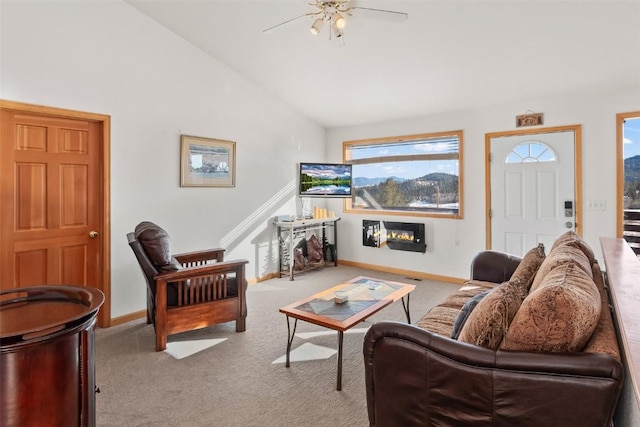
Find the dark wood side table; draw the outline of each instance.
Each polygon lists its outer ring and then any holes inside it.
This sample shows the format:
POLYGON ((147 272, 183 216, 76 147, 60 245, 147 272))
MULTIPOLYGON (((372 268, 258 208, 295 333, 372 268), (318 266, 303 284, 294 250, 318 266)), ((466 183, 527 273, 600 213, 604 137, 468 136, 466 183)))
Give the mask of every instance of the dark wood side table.
POLYGON ((95 427, 95 345, 94 328, 98 311, 105 297, 99 289, 83 287, 56 285, 21 288, 0 292, 0 425, 9 427, 50 426, 72 426, 95 427))

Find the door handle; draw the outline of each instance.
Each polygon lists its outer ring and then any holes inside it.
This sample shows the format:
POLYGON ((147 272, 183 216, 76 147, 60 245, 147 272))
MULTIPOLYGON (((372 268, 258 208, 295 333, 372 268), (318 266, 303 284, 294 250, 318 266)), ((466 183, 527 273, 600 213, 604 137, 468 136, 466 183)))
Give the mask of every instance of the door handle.
POLYGON ((96 231, 90 231, 89 233, 89 237, 91 238, 95 238, 98 237, 99 233, 96 231))
POLYGON ((565 222, 565 227, 569 229, 573 227, 573 223, 571 222, 565 222))

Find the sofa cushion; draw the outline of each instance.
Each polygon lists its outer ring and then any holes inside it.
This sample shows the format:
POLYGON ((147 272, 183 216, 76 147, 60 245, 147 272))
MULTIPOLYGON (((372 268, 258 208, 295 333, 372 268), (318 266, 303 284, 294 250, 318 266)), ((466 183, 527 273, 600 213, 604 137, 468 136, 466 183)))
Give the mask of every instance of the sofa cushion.
POLYGON ((582 351, 589 353, 602 353, 609 354, 620 362, 620 351, 617 342, 617 337, 609 305, 609 301, 605 287, 602 272, 597 262, 593 264, 593 279, 600 295, 601 303, 601 309, 599 321, 593 333, 582 351))
POLYGON ((576 261, 557 266, 548 273, 538 289, 531 291, 516 314, 506 334, 500 348, 508 350, 563 352, 581 351, 591 336, 600 318, 601 305, 600 296, 593 280, 576 261))
POLYGON ((468 280, 456 291, 451 294, 441 303, 432 308, 420 319, 414 325, 434 333, 447 337, 451 337, 453 325, 464 304, 471 298, 487 290, 493 289, 496 285, 495 283, 476 280, 468 280))
POLYGON ((487 290, 471 298, 463 305, 454 322, 452 331, 451 336, 452 339, 458 339, 460 332, 462 328, 466 322, 470 314, 476 306, 491 290, 487 290))
POLYGON ((527 290, 529 289, 541 265, 545 259, 545 249, 543 244, 541 243, 527 252, 512 275, 510 279, 518 279, 527 290))
POLYGON ((581 250, 585 255, 588 259, 590 264, 596 261, 593 251, 589 245, 576 233, 572 230, 569 230, 557 238, 551 248, 549 252, 553 251, 556 247, 567 244, 575 247, 581 250))
POLYGON ((543 282, 546 276, 553 270, 569 263, 577 264, 585 273, 592 277, 592 271, 591 264, 582 250, 570 244, 564 244, 553 248, 540 266, 531 286, 529 290, 529 293, 533 292, 538 289, 543 282))
POLYGON ((470 314, 459 335, 459 341, 467 342, 491 349, 497 349, 503 339, 505 333, 526 295, 526 288, 520 279, 513 279, 502 284, 493 290, 481 300, 470 314))
POLYGON ((169 234, 159 226, 149 221, 144 221, 137 225, 134 232, 135 237, 140 243, 149 258, 156 268, 161 271, 175 271, 180 268, 180 264, 171 256, 169 234))

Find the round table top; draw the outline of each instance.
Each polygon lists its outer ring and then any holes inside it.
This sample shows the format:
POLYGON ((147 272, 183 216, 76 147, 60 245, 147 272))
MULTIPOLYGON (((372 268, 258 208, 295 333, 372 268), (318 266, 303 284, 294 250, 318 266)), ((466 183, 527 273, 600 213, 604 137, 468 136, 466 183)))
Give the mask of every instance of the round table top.
POLYGON ((0 292, 0 340, 14 341, 9 338, 16 338, 23 341, 48 335, 62 330, 79 319, 94 316, 104 301, 104 295, 100 290, 87 287, 63 285, 48 285, 14 289, 0 292))

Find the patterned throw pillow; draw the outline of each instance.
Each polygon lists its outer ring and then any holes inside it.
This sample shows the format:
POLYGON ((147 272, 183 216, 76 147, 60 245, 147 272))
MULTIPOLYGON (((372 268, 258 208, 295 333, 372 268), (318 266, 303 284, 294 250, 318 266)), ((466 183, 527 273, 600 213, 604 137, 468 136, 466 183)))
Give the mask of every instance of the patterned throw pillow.
POLYGON ((549 272, 537 290, 531 291, 516 314, 506 334, 500 348, 509 350, 524 351, 573 352, 582 350, 598 324, 601 310, 601 298, 593 279, 575 262, 560 265, 549 272))
POLYGON ((538 289, 545 278, 552 270, 566 264, 575 264, 581 268, 586 274, 592 277, 592 271, 591 264, 582 250, 570 244, 564 244, 557 246, 551 250, 549 254, 542 263, 537 273, 529 290, 530 293, 538 289))
POLYGON ((520 263, 510 278, 519 280, 527 291, 528 291, 541 265, 545 259, 545 250, 544 245, 541 243, 535 247, 528 251, 522 259, 520 263))
POLYGON ((502 284, 494 289, 481 300, 470 314, 461 331, 458 340, 474 344, 491 349, 497 349, 502 342, 503 338, 527 293, 525 286, 520 280, 516 278, 502 284))
POLYGON ((567 245, 573 246, 581 250, 587 258, 590 264, 593 264, 595 261, 595 256, 590 246, 576 233, 572 230, 569 230, 557 238, 551 248, 550 253, 559 246, 563 245, 567 245))

